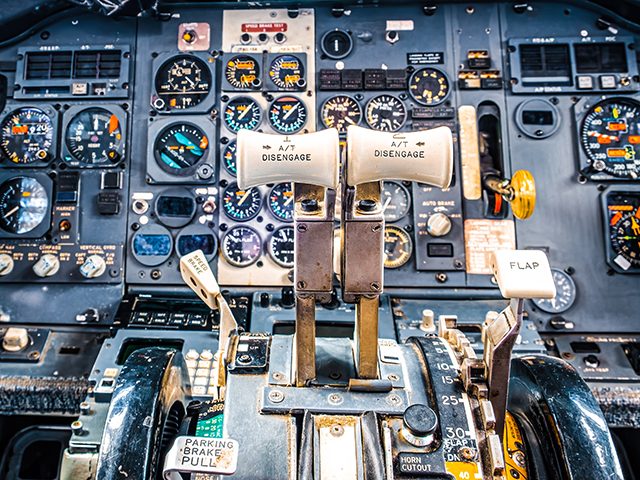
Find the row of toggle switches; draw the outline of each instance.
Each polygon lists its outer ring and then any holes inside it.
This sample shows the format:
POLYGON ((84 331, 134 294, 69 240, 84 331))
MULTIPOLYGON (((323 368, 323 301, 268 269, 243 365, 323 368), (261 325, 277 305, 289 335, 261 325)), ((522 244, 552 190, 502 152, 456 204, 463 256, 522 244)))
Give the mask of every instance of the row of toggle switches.
MULTIPOLYGON (((60 261, 57 255, 48 253, 43 255, 32 265, 33 272, 39 277, 43 278, 50 277, 58 273, 60 266, 60 261)), ((83 264, 79 268, 81 275, 88 279, 98 278, 105 273, 107 265, 105 260, 101 255, 94 254, 87 257, 83 264)), ((14 260, 9 254, 0 254, 0 276, 4 276, 10 274, 14 268, 14 260)))

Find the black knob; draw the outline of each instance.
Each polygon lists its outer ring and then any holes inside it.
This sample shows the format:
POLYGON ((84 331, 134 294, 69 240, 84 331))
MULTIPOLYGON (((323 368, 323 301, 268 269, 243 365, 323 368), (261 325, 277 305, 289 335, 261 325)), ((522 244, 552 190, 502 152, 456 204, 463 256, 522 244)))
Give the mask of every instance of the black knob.
POLYGON ((293 308, 295 305, 295 297, 294 293, 293 288, 289 287, 282 287, 281 300, 280 304, 284 308, 293 308))
POLYGON ((278 43, 283 43, 286 39, 285 33, 277 32, 274 38, 277 44, 278 43))
POLYGON ((270 296, 268 293, 264 292, 260 294, 260 306, 263 308, 268 308, 270 304, 270 296))
POLYGON ((245 44, 247 44, 251 42, 251 35, 247 33, 243 33, 240 38, 242 43, 245 44))
POLYGON ((436 414, 431 408, 423 404, 415 404, 408 407, 403 414, 403 422, 406 429, 412 434, 419 437, 423 437, 432 434, 437 427, 438 421, 436 414))
POLYGON ((260 33, 258 37, 259 41, 259 42, 264 43, 268 40, 268 35, 264 33, 260 33))

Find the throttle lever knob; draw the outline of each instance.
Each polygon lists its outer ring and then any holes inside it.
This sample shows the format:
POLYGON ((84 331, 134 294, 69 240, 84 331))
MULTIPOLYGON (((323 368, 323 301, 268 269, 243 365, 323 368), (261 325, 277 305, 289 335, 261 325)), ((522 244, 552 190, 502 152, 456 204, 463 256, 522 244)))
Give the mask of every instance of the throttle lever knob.
POLYGON ((354 186, 370 182, 392 179, 419 182, 446 189, 451 183, 453 163, 453 143, 451 130, 447 127, 442 127, 414 132, 380 132, 356 126, 349 126, 347 130, 348 159, 347 170, 347 185, 354 186))

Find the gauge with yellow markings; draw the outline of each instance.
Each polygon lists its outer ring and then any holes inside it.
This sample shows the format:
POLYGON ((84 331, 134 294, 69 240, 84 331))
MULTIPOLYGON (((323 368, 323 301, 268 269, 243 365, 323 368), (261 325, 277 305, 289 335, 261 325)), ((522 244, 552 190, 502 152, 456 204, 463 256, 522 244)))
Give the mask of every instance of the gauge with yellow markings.
POLYGON ((323 104, 321 108, 321 121, 326 128, 336 128, 340 132, 346 132, 348 125, 358 125, 362 118, 362 109, 357 101, 351 97, 346 95, 337 95, 327 99, 323 104))
POLYGON ((293 55, 282 55, 275 58, 271 63, 269 70, 269 77, 274 84, 280 89, 284 90, 299 89, 304 88, 306 84, 305 79, 305 71, 303 63, 299 58, 293 55))
POLYGON ((409 234, 403 229, 393 225, 385 226, 384 239, 384 252, 385 256, 384 263, 384 268, 394 269, 399 268, 406 264, 410 259, 413 252, 413 243, 409 234))
POLYGON ((246 55, 239 55, 232 58, 226 62, 224 75, 226 79, 232 87, 239 89, 256 89, 261 86, 260 73, 260 67, 258 63, 253 57, 246 55))
POLYGON ((14 111, 6 118, 0 127, 0 148, 9 160, 16 164, 28 164, 38 161, 46 161, 50 159, 53 141, 54 129, 52 119, 43 111, 36 108, 22 108, 14 111))
POLYGON ((223 210, 226 216, 231 219, 240 222, 244 222, 255 218, 259 213, 262 205, 262 201, 259 189, 255 187, 247 189, 240 189, 237 183, 233 182, 226 187, 222 196, 222 204, 223 210))
POLYGON ((425 68, 414 71, 409 80, 409 93, 415 101, 423 105, 437 105, 443 102, 449 94, 450 89, 448 80, 445 74, 440 70, 433 68, 425 68))

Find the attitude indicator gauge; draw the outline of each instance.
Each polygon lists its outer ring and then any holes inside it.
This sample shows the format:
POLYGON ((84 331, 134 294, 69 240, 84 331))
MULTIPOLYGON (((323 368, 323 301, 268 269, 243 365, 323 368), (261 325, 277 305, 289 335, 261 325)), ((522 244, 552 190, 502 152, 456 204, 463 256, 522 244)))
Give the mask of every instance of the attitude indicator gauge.
POLYGON ((209 142, 207 137, 201 129, 195 125, 184 123, 180 123, 169 126, 162 131, 155 141, 154 152, 161 168, 169 173, 177 175, 184 175, 192 172, 197 165, 204 159, 209 147, 209 142))
POLYGON ((293 55, 282 55, 275 58, 271 63, 269 70, 269 77, 276 87, 283 90, 301 89, 306 86, 304 65, 300 59, 293 55))
POLYGON ((255 89, 260 88, 261 84, 260 75, 260 67, 258 63, 253 57, 246 55, 239 55, 230 59, 225 66, 225 78, 232 87, 238 89, 255 89))
POLYGON ((163 63, 156 73, 155 82, 155 88, 164 108, 171 110, 181 110, 191 108, 203 102, 210 92, 212 85, 212 77, 210 69, 205 61, 192 55, 181 55, 172 58, 163 63))
POLYGON ((445 74, 439 70, 432 68, 424 68, 415 71, 411 76, 409 80, 409 92, 413 99, 418 103, 429 106, 437 105, 443 102, 449 93, 450 89, 449 82, 445 74))
POLYGON ((259 189, 256 187, 243 190, 238 187, 237 183, 233 182, 228 185, 225 189, 222 196, 222 205, 225 215, 229 218, 236 221, 243 222, 250 220, 256 217, 259 213, 262 205, 262 201, 259 189))
POLYGON ((237 132, 243 129, 254 130, 260 125, 262 116, 260 108, 256 101, 248 97, 238 97, 230 101, 226 106, 224 113, 224 122, 228 129, 233 132, 237 132))
POLYGON ((383 204, 383 210, 385 221, 390 222, 395 222, 405 217, 409 211, 411 204, 411 197, 407 188, 399 182, 389 181, 385 181, 383 184, 382 200, 383 204))
POLYGON ((358 102, 350 96, 344 95, 336 95, 326 100, 321 107, 321 121, 326 128, 336 128, 341 133, 346 132, 348 125, 358 125, 362 119, 362 110, 358 102))
POLYGON ((237 174, 236 153, 237 149, 237 143, 235 140, 231 140, 226 146, 223 153, 223 164, 228 173, 235 177, 237 174))
POLYGON ((390 269, 400 268, 408 262, 413 252, 413 243, 411 237, 405 230, 393 225, 389 225, 385 227, 384 236, 384 267, 390 269))
POLYGON ((70 155, 65 155, 64 160, 68 163, 86 166, 103 164, 108 162, 115 163, 121 159, 124 151, 124 139, 122 127, 118 116, 105 108, 93 107, 81 111, 73 117, 67 126, 65 134, 65 143, 70 155))
POLYGON ((372 98, 367 104, 365 110, 365 115, 366 121, 370 128, 383 131, 398 131, 404 124, 407 117, 407 113, 406 108, 403 102, 395 96, 383 94, 372 98))
POLYGON ((269 193, 268 202, 269 209, 275 218, 285 222, 293 222, 293 212, 294 196, 291 183, 281 183, 274 186, 269 193))
POLYGON ((261 255, 262 241, 257 231, 250 227, 246 226, 237 226, 232 228, 226 233, 221 242, 221 248, 222 254, 226 261, 232 265, 238 267, 248 267, 257 261, 261 255))
POLYGON ((290 96, 277 98, 271 105, 269 111, 269 120, 271 125, 277 132, 285 134, 293 134, 299 132, 305 126, 307 119, 307 110, 305 104, 298 98, 290 96))
POLYGON ((10 113, 0 127, 0 148, 8 160, 16 164, 30 164, 37 161, 47 161, 51 158, 54 132, 53 123, 50 117, 42 110, 35 108, 21 108, 10 113))
POLYGON ((581 145, 591 164, 592 169, 598 172, 604 172, 614 177, 636 179, 640 178, 640 103, 629 99, 609 99, 601 102, 592 107, 585 116, 580 131, 580 139, 581 145))
POLYGON ((631 267, 640 268, 640 207, 634 211, 629 211, 625 213, 620 213, 613 217, 610 236, 611 243, 613 250, 618 257, 614 261, 626 271, 631 267))
POLYGON ((7 232, 18 235, 26 234, 37 228, 44 220, 48 213, 49 205, 49 199, 45 188, 39 181, 32 177, 18 176, 7 180, 0 185, 0 228, 7 232))
POLYGON ((271 258, 280 266, 286 268, 293 268, 294 264, 294 229, 290 226, 284 226, 274 231, 268 242, 268 252, 271 258))
POLYGON ((569 274, 557 268, 551 268, 552 275, 556 289, 556 294, 555 298, 549 299, 534 299, 533 302, 539 309, 547 313, 562 313, 570 309, 576 300, 577 290, 575 283, 569 274))

